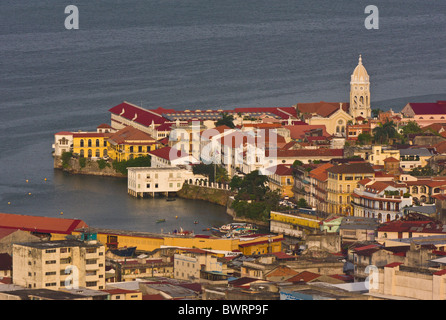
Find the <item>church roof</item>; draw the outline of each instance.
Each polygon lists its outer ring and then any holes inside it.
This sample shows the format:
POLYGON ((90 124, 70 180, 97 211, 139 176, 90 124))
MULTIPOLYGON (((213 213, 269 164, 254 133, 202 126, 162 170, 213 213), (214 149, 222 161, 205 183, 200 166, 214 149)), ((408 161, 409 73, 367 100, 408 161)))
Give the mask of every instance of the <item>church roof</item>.
POLYGON ((351 77, 351 81, 354 82, 368 82, 369 80, 369 76, 366 69, 365 68, 362 63, 362 58, 360 54, 359 59, 359 61, 357 67, 355 68, 353 73, 351 77))
POLYGON ((347 113, 349 112, 349 103, 328 102, 320 101, 322 102, 308 103, 298 103, 296 106, 297 111, 303 114, 311 114, 309 115, 315 114, 322 117, 328 117, 334 113, 342 107, 343 111, 347 113))

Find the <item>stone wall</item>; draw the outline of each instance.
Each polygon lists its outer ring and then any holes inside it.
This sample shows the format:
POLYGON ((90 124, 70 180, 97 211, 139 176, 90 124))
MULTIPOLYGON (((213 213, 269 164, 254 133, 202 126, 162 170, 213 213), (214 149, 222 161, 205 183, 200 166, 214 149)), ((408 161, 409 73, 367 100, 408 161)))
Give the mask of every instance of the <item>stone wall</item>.
POLYGON ((71 158, 67 167, 63 167, 61 158, 56 156, 54 158, 54 168, 62 170, 72 174, 78 174, 93 175, 102 176, 119 177, 126 178, 127 176, 117 172, 114 170, 111 162, 107 162, 107 166, 101 169, 97 161, 87 159, 85 167, 81 167, 80 163, 78 158, 71 158))

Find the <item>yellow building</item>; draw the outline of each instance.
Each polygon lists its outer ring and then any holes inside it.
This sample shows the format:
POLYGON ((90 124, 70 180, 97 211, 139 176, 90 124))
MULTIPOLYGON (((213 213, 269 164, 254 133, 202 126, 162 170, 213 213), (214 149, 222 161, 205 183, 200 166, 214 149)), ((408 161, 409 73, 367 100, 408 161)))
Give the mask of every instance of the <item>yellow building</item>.
POLYGON ((270 214, 270 231, 276 233, 298 238, 310 233, 320 230, 320 224, 322 221, 322 219, 315 216, 310 215, 301 213, 297 213, 293 211, 287 212, 278 212, 272 211, 270 214))
POLYGON ((152 151, 158 148, 160 145, 157 141, 148 134, 140 130, 130 126, 127 126, 109 136, 107 142, 108 154, 112 160, 123 161, 143 156, 147 156, 152 151))
POLYGON ((328 177, 327 189, 328 193, 328 213, 335 214, 352 215, 351 196, 358 182, 366 178, 373 178, 375 174, 371 164, 367 162, 351 162, 333 166, 333 167, 327 169, 328 177))
POLYGON ((275 166, 267 169, 268 177, 268 184, 269 188, 273 191, 275 190, 279 190, 282 197, 287 196, 292 198, 294 194, 292 190, 294 183, 293 171, 291 165, 280 164, 280 165, 275 166))
MULTIPOLYGON (((244 254, 265 253, 269 253, 280 252, 282 248, 281 245, 283 239, 283 235, 267 235, 253 236, 249 239, 229 238, 220 238, 214 237, 186 235, 154 234, 156 233, 124 231, 105 229, 92 229, 88 231, 95 233, 98 241, 105 244, 107 248, 112 248, 135 247, 139 251, 151 251, 163 247, 170 247, 193 248, 230 252, 236 251, 240 251, 244 254)), ((78 230, 72 233, 77 236, 82 234, 82 230, 78 230)))
POLYGON ((87 157, 89 158, 96 157, 98 158, 107 156, 108 152, 107 147, 107 140, 111 133, 99 132, 79 132, 77 133, 73 133, 73 145, 72 150, 73 154, 77 154, 81 157, 87 157))

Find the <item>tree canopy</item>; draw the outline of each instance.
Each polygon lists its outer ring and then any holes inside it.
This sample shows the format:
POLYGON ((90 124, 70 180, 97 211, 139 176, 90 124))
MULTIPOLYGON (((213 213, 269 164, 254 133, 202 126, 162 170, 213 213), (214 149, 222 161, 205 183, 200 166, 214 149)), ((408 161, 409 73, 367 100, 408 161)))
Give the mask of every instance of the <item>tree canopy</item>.
POLYGON ((222 113, 222 118, 221 118, 217 121, 215 125, 218 126, 226 125, 227 126, 230 128, 235 128, 235 126, 233 122, 234 120, 234 116, 227 113, 222 113))

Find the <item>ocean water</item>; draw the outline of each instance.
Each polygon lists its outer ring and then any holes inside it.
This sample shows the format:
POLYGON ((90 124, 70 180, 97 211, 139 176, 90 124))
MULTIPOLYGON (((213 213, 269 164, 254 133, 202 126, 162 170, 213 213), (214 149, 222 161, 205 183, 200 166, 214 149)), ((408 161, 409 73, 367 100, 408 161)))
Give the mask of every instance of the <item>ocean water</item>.
POLYGON ((329 101, 348 101, 350 75, 357 64, 360 53, 371 78, 372 108, 400 110, 407 102, 446 100, 446 3, 441 1, 398 0, 373 2, 379 10, 379 29, 367 30, 364 23, 368 1, 214 0, 128 0, 64 1, 1 0, 0 5, 0 212, 79 218, 93 226, 148 231, 169 231, 175 228, 202 228, 230 221, 223 208, 198 201, 179 200, 167 203, 159 199, 133 199, 126 194, 126 181, 108 178, 70 176, 54 170, 52 166, 51 146, 54 133, 63 130, 94 130, 98 124, 111 122, 108 109, 125 100, 149 108, 163 107, 176 109, 290 106, 300 102, 329 101), (70 4, 79 8, 79 30, 66 30, 64 23, 66 18, 65 9, 70 4), (168 219, 163 226, 154 222, 161 216, 168 219), (199 220, 201 225, 193 225, 193 220, 199 220))

